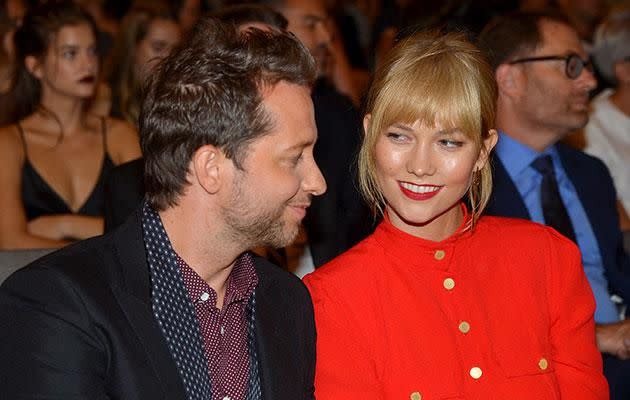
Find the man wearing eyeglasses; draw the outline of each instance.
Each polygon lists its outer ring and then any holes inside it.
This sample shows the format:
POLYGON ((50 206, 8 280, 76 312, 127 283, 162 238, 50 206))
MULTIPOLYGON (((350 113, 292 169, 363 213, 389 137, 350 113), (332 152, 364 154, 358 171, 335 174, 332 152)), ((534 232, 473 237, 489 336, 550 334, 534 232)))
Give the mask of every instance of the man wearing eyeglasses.
POLYGON ((586 125, 589 113, 589 92, 597 86, 587 56, 576 32, 563 17, 554 15, 517 13, 495 19, 485 27, 479 38, 480 47, 486 51, 495 73, 498 89, 496 128, 501 132, 494 161, 494 192, 487 210, 491 214, 528 219, 551 226, 580 247, 585 273, 590 283, 596 302, 595 316, 598 346, 604 357, 604 371, 609 381, 612 399, 630 398, 630 334, 630 322, 620 316, 618 305, 611 298, 630 300, 630 261, 624 251, 616 207, 616 194, 609 172, 600 160, 558 143, 562 137, 586 125))

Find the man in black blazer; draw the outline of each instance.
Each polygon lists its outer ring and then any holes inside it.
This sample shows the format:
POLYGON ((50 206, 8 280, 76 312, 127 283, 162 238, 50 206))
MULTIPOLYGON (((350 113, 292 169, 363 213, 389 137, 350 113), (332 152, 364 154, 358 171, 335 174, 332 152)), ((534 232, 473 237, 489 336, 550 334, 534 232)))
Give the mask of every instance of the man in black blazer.
POLYGON ((315 77, 314 61, 307 51, 291 34, 254 31, 242 34, 233 27, 209 19, 199 22, 188 41, 162 63, 149 84, 140 119, 141 142, 145 159, 146 200, 121 227, 108 234, 73 245, 45 257, 9 277, 0 288, 0 399, 99 399, 312 399, 314 390, 315 332, 311 299, 299 279, 247 251, 258 246, 285 246, 295 237, 312 197, 324 193, 326 185, 312 157, 316 134, 310 90, 315 77))
POLYGON ((496 126, 500 134, 493 163, 493 194, 486 209, 489 214, 529 219, 552 226, 574 241, 581 249, 583 265, 597 304, 595 315, 597 343, 604 357, 604 372, 609 381, 612 399, 630 399, 630 321, 620 316, 612 294, 620 301, 630 301, 630 261, 624 251, 616 205, 616 193, 608 170, 601 161, 558 142, 566 135, 584 126, 588 120, 589 93, 597 84, 588 67, 588 58, 575 31, 564 17, 553 15, 516 13, 495 19, 480 34, 479 43, 486 52, 495 71, 498 93, 496 126))

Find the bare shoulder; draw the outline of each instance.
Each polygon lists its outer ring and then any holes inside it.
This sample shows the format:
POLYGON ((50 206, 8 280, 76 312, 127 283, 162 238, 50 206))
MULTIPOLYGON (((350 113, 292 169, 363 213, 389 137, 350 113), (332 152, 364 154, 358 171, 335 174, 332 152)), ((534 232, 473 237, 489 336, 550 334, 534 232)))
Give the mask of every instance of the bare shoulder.
POLYGON ((141 157, 138 132, 135 127, 129 123, 120 119, 108 117, 105 119, 108 150, 115 164, 119 164, 141 157))
POLYGON ((24 160, 24 150, 22 140, 16 125, 9 125, 0 127, 0 159, 3 164, 18 162, 20 165, 24 160))

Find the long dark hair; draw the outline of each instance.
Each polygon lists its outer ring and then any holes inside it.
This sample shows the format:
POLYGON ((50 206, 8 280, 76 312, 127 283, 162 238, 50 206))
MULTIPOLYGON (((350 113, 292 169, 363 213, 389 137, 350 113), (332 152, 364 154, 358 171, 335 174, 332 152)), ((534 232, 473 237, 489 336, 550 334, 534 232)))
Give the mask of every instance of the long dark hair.
POLYGON ((27 70, 25 60, 29 55, 43 60, 56 34, 64 27, 70 25, 89 24, 96 38, 96 26, 90 15, 70 1, 50 1, 34 8, 27 13, 23 21, 22 26, 17 29, 14 35, 15 59, 15 67, 9 91, 3 96, 2 103, 5 107, 0 123, 5 124, 15 123, 31 114, 41 107, 41 82, 27 70))

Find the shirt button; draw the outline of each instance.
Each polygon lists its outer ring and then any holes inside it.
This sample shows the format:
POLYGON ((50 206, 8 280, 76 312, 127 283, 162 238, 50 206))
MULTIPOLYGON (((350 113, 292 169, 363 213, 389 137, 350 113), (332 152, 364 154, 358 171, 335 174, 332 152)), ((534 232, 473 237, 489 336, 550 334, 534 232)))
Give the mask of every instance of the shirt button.
POLYGON ((224 335, 225 331, 225 329, 223 325, 221 325, 220 328, 220 334, 223 335, 224 335))
POLYGON ((440 260, 444 259, 444 258, 446 254, 444 250, 438 250, 434 252, 434 257, 436 260, 440 260))
POLYGON ((202 293, 200 297, 201 301, 205 302, 206 301, 210 298, 210 297, 209 293, 205 292, 203 293, 202 293))
POLYGON ((222 400, 230 400, 232 399, 228 396, 224 396, 222 400))
POLYGON ((469 373, 472 378, 476 380, 480 378, 482 375, 482 370, 478 367, 472 367, 469 373))
POLYGON ((414 392, 410 394, 410 400, 422 400, 422 395, 418 392, 414 392))
POLYGON ((546 370, 548 367, 548 360, 547 362, 546 358, 541 358, 538 363, 539 368, 542 370, 546 370))
POLYGON ((451 290, 455 287, 455 281, 451 278, 446 278, 443 282, 444 289, 451 290))
POLYGON ((468 322, 464 321, 462 321, 459 325, 458 327, 460 331, 461 332, 465 334, 469 332, 470 330, 470 325, 468 322))

